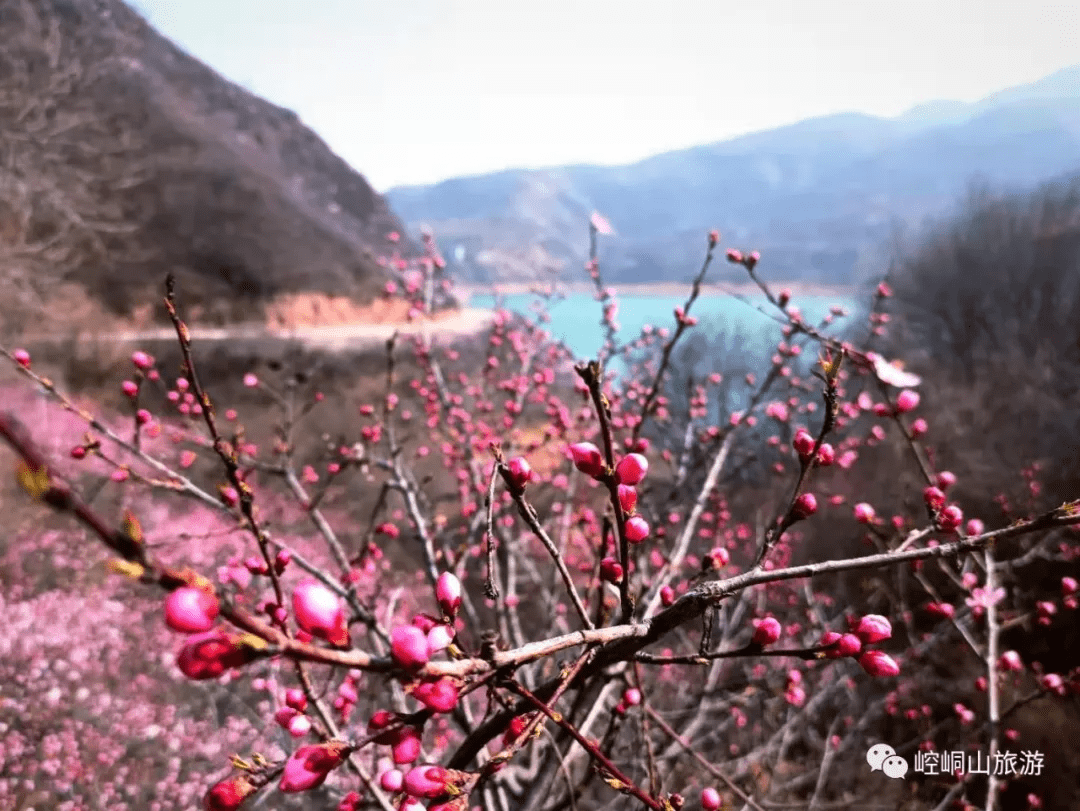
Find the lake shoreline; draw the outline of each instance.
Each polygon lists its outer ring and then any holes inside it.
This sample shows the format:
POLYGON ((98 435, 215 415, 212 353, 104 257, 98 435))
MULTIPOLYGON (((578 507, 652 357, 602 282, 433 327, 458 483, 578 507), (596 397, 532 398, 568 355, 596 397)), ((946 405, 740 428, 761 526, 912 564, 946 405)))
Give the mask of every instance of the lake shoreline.
MULTIPOLYGON (((455 284, 454 291, 466 306, 473 296, 508 296, 551 291, 554 285, 535 282, 507 282, 488 285, 455 284)), ((826 297, 835 296, 845 299, 850 299, 857 296, 859 289, 855 287, 795 281, 791 282, 769 282, 769 290, 775 294, 785 289, 789 290, 793 301, 802 296, 826 297)), ((661 282, 631 284, 612 284, 618 297, 667 297, 688 296, 691 288, 691 283, 661 282)), ((718 296, 735 294, 741 296, 764 296, 760 288, 752 282, 702 284, 700 296, 718 296)), ((559 283, 555 289, 565 294, 595 294, 595 286, 587 283, 559 283)))

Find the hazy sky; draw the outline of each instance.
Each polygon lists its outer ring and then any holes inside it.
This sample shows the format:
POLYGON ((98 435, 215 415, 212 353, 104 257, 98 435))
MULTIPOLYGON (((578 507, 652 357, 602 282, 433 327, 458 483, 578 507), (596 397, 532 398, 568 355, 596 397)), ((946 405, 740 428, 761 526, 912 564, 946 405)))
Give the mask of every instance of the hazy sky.
POLYGON ((197 0, 131 0, 159 30, 224 75, 276 103, 293 110, 378 189, 506 168, 578 162, 618 163, 828 113, 852 110, 891 116, 932 98, 974 100, 997 90, 1030 81, 1080 61, 1080 3, 1043 0, 740 0, 197 0))

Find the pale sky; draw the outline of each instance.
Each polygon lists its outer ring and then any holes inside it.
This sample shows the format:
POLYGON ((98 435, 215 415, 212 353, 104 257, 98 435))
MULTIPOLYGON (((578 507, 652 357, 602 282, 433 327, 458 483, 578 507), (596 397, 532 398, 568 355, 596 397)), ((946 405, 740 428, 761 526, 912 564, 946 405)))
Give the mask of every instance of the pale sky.
POLYGON ((291 109, 379 190, 508 168, 578 163, 615 164, 833 112, 858 111, 890 117, 929 99, 973 100, 1080 62, 1080 3, 1043 0, 744 0, 156 0, 130 0, 164 35, 232 80, 275 103, 291 109))

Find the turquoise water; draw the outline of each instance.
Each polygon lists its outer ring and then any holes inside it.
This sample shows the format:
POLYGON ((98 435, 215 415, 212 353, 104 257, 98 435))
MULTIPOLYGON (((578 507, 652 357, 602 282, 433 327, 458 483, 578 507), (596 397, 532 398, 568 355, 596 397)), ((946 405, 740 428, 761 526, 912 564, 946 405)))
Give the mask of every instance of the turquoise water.
MULTIPOLYGON (((768 314, 780 314, 760 293, 743 300, 728 295, 703 295, 694 302, 689 313, 699 319, 682 341, 700 333, 707 340, 723 333, 727 341, 738 341, 750 351, 767 351, 781 339, 781 325, 751 305, 760 305, 768 314)), ((565 299, 552 305, 549 310, 551 321, 544 326, 553 336, 566 344, 578 360, 595 358, 603 344, 604 334, 601 324, 602 306, 590 293, 569 293, 565 299)), ((622 325, 616 339, 619 344, 628 343, 639 336, 643 327, 666 328, 672 333, 675 325, 674 309, 685 304, 687 295, 672 296, 618 295, 619 308, 617 320, 622 325)), ((827 332, 836 335, 848 326, 859 322, 865 306, 850 296, 793 296, 791 306, 797 306, 809 323, 817 325, 834 304, 844 307, 850 315, 837 319, 827 332)), ((532 305, 538 300, 536 295, 527 293, 501 296, 501 305, 512 312, 536 318, 532 305)), ((469 306, 492 308, 497 305, 496 296, 489 295, 472 295, 469 306)))

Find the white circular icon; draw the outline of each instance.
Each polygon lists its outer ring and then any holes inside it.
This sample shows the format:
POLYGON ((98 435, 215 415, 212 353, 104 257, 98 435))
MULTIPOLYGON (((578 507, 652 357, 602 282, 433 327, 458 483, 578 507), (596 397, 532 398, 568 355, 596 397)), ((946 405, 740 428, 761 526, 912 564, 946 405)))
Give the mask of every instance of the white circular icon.
POLYGON ((902 757, 894 754, 884 759, 881 768, 886 775, 891 778, 902 778, 908 770, 908 762, 902 757))
POLYGON ((867 753, 866 758, 873 771, 881 770, 882 764, 889 756, 895 756, 895 751, 890 745, 879 743, 871 747, 867 753))

